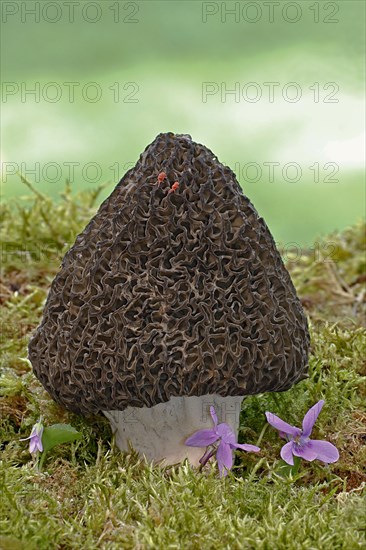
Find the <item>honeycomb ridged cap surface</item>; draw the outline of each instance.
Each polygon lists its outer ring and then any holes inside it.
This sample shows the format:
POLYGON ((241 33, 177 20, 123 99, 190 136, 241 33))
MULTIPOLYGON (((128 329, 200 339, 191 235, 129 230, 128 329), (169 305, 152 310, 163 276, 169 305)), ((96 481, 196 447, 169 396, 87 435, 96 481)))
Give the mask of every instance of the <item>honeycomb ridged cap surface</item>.
POLYGON ((124 410, 127 406, 148 407, 168 401, 172 396, 217 394, 223 396, 245 395, 287 389, 303 377, 307 369, 309 338, 306 318, 294 287, 267 226, 243 192, 233 172, 221 164, 209 149, 192 141, 189 135, 161 134, 145 149, 134 168, 128 171, 66 254, 49 292, 41 322, 29 344, 29 356, 35 374, 54 399, 68 409, 84 414, 107 410, 124 410), (166 178, 158 183, 158 174, 165 172, 166 178), (180 185, 172 192, 173 183, 180 185))

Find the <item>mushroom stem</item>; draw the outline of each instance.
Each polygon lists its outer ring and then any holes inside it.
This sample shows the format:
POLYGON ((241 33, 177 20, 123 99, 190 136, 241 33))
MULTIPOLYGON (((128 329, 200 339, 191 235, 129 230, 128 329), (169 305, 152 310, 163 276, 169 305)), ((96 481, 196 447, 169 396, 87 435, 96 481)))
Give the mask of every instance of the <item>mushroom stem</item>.
POLYGON ((192 465, 199 466, 199 460, 205 452, 205 448, 190 447, 185 445, 185 440, 195 432, 202 429, 213 429, 213 423, 209 410, 210 406, 214 406, 220 423, 224 422, 230 425, 237 437, 239 425, 239 418, 243 396, 232 396, 224 397, 217 395, 172 397, 169 402, 161 403, 150 408, 146 407, 142 408, 129 407, 122 411, 112 410, 103 412, 109 420, 116 439, 117 446, 123 451, 129 451, 131 446, 149 461, 162 462, 166 465, 176 464, 187 458, 192 465))

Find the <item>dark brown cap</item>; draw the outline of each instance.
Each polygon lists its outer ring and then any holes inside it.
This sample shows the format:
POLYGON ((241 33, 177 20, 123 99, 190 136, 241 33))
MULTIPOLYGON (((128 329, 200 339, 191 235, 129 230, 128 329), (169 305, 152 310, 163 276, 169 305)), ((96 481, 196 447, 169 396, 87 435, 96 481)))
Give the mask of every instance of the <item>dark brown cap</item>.
POLYGON ((209 149, 192 141, 189 135, 159 134, 145 150, 134 168, 128 171, 64 257, 61 268, 51 286, 41 322, 29 344, 29 357, 36 375, 53 398, 70 410, 85 414, 105 410, 124 410, 127 406, 148 407, 167 401, 173 396, 195 396, 211 394, 238 396, 287 389, 304 377, 307 367, 309 340, 307 321, 293 285, 268 228, 243 192, 233 172, 221 164, 209 149))

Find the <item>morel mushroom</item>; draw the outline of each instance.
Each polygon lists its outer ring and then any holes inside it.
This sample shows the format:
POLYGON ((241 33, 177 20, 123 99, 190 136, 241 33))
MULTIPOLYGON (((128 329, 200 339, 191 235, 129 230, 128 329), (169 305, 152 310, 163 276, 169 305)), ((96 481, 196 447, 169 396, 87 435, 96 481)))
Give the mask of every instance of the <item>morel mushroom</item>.
POLYGON ((221 164, 209 149, 192 141, 190 135, 159 134, 145 150, 134 168, 128 171, 65 256, 60 270, 53 282, 46 303, 42 321, 29 345, 29 357, 37 377, 55 400, 70 410, 85 415, 102 411, 110 420, 119 447, 127 451, 130 444, 150 460, 174 463, 186 458, 196 465, 203 450, 183 445, 186 438, 199 429, 212 427, 208 408, 214 404, 220 417, 237 432, 241 400, 247 395, 268 391, 284 391, 306 376, 309 342, 307 322, 293 285, 268 228, 241 189, 233 171, 221 164))

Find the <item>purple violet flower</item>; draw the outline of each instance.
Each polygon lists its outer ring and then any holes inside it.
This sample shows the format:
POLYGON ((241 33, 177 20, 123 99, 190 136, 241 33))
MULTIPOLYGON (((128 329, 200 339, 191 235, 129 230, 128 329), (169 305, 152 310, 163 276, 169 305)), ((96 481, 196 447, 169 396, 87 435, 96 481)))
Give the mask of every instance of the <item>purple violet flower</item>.
POLYGON ((290 465, 294 465, 293 455, 311 461, 317 459, 327 463, 332 463, 337 461, 339 457, 339 453, 336 447, 332 444, 326 441, 320 440, 311 440, 310 435, 317 418, 324 404, 324 400, 321 400, 307 411, 304 417, 302 424, 302 430, 296 427, 290 425, 272 413, 266 412, 266 417, 269 424, 279 431, 279 436, 289 441, 282 447, 280 454, 283 460, 290 465))
POLYGON ((231 469, 233 464, 233 449, 239 449, 251 452, 257 452, 261 449, 256 446, 248 444, 237 444, 234 432, 229 425, 225 423, 218 424, 218 419, 214 407, 210 406, 210 413, 214 423, 214 429, 206 429, 200 430, 195 433, 185 441, 185 445, 196 447, 207 447, 217 442, 220 443, 213 448, 206 450, 200 462, 203 467, 211 457, 216 453, 216 459, 219 467, 220 477, 227 475, 227 471, 231 469))
POLYGON ((30 436, 26 438, 20 439, 20 441, 23 441, 30 440, 29 447, 29 452, 33 454, 33 453, 38 451, 41 452, 43 451, 42 438, 43 430, 44 428, 40 419, 33 427, 30 436))

